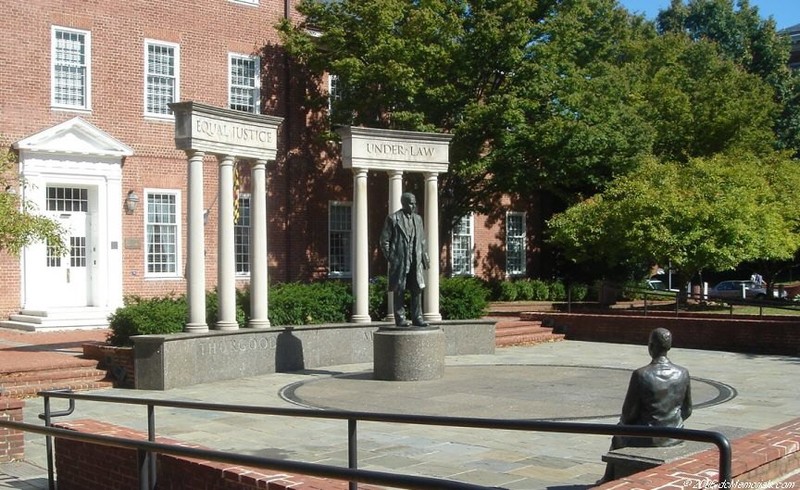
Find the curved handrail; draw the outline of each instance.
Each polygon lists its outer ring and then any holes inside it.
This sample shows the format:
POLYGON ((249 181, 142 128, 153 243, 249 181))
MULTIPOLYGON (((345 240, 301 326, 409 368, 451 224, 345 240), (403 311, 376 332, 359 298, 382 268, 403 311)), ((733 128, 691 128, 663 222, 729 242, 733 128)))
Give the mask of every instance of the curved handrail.
MULTIPOLYGON (((357 462, 351 458, 356 454, 355 426, 357 421, 362 421, 486 429, 540 432, 545 432, 638 437, 661 437, 715 444, 719 451, 719 482, 728 482, 732 480, 732 455, 730 443, 724 435, 717 432, 678 428, 609 424, 565 422, 519 419, 491 419, 483 418, 381 413, 337 410, 321 410, 302 408, 268 407, 119 396, 85 393, 73 393, 61 391, 44 391, 39 393, 45 400, 46 408, 50 398, 69 399, 72 403, 77 400, 147 406, 149 421, 148 428, 150 441, 154 440, 155 425, 152 416, 154 407, 176 408, 279 416, 347 420, 351 427, 348 443, 351 466, 346 473, 330 472, 324 469, 310 473, 296 469, 286 469, 312 475, 381 484, 388 483, 371 480, 372 476, 359 473, 349 473, 357 470, 357 462)), ((152 452, 165 452, 153 446, 152 452)), ((390 484, 397 487, 399 480, 390 484)), ((413 486, 404 488, 428 488, 413 486)), ((0 426, 6 424, 0 420, 0 426)))

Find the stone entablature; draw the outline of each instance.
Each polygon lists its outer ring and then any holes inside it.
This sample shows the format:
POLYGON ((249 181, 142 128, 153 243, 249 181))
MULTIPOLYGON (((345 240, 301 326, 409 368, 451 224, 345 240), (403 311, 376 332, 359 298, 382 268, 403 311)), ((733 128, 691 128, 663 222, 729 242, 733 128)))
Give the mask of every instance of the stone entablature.
POLYGON ((281 124, 282 118, 271 116, 250 114, 234 110, 215 107, 191 101, 169 104, 175 115, 175 144, 178 149, 199 151, 221 155, 234 155, 241 158, 274 160, 277 152, 277 127, 281 124))
POLYGON ((447 134, 404 131, 357 127, 343 127, 336 131, 342 138, 342 156, 344 168, 366 168, 372 170, 396 170, 410 172, 428 172, 443 173, 447 171, 449 160, 449 145, 452 135, 447 134))

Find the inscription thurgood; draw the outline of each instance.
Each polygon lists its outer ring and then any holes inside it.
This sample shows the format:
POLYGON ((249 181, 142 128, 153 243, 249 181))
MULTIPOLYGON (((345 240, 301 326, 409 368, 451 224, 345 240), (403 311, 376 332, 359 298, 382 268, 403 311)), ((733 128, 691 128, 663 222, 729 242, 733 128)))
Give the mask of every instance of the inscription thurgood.
POLYGON ((276 339, 272 337, 258 337, 260 338, 238 339, 225 339, 206 342, 199 345, 201 356, 215 355, 219 354, 226 355, 250 351, 267 350, 272 350, 276 349, 276 339))
POLYGON ((235 144, 247 146, 258 146, 267 147, 273 145, 273 132, 267 129, 246 125, 194 116, 194 135, 222 143, 235 144))

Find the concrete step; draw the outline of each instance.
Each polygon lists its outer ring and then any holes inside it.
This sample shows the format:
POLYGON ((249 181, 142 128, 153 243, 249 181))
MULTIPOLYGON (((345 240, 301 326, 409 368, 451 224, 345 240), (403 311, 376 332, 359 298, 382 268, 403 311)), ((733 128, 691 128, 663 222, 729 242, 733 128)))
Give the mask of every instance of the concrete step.
POLYGON ((46 310, 24 309, 17 314, 10 315, 8 320, 0 321, 0 327, 28 331, 56 330, 65 329, 85 329, 104 328, 108 326, 108 317, 112 310, 106 308, 84 307, 78 308, 55 308, 46 310))

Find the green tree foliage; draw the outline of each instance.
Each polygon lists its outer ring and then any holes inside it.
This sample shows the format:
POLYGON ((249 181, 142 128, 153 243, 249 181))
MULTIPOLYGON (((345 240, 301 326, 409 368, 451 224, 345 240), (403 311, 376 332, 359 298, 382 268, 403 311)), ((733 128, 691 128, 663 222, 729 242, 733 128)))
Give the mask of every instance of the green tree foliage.
POLYGON ((682 33, 696 41, 705 40, 714 42, 721 54, 748 72, 759 76, 773 88, 773 97, 782 109, 775 126, 779 148, 791 149, 796 155, 800 149, 800 77, 787 66, 790 50, 790 41, 788 36, 778 32, 774 20, 760 17, 757 6, 751 6, 748 0, 693 0, 672 0, 670 7, 660 12, 657 19, 658 30, 662 33, 682 33))
POLYGON ((19 187, 19 183, 16 178, 16 160, 15 155, 4 148, 0 153, 0 249, 16 255, 25 247, 37 241, 45 241, 52 248, 52 252, 57 256, 67 252, 66 245, 63 240, 64 231, 58 222, 41 215, 36 214, 32 204, 21 198, 18 193, 9 191, 19 187))
POLYGON ((629 275, 644 264, 671 263, 680 271, 679 283, 683 284, 702 269, 718 271, 732 269, 742 262, 759 258, 782 260, 791 258, 800 245, 800 223, 796 212, 797 198, 792 197, 791 186, 800 183, 800 169, 784 155, 777 154, 762 158, 745 153, 732 153, 707 158, 701 157, 689 159, 686 163, 664 164, 653 159, 632 173, 615 181, 605 192, 584 201, 552 219, 549 223, 553 241, 562 246, 573 260, 580 262, 592 261, 596 266, 629 275))
MULTIPOLYGON (((297 7, 306 19, 296 26, 287 21, 280 26, 286 48, 296 61, 314 74, 334 73, 339 77, 340 98, 333 102, 332 123, 453 133, 450 171, 442 180, 442 221, 445 227, 469 211, 494 211, 498 195, 541 196, 555 212, 585 201, 565 218, 554 219, 556 244, 565 247, 576 261, 593 248, 623 269, 644 268, 655 261, 678 260, 687 269, 734 267, 734 260, 755 257, 752 245, 735 254, 720 243, 697 244, 692 235, 703 236, 706 217, 679 213, 683 205, 665 191, 651 203, 686 219, 683 234, 671 228, 672 241, 658 242, 661 250, 645 254, 642 240, 653 240, 653 236, 625 229, 636 216, 577 219, 597 212, 595 205, 608 200, 629 206, 643 205, 636 194, 600 194, 628 175, 643 177, 642 171, 680 173, 691 170, 697 180, 717 178, 713 172, 703 177, 696 162, 725 162, 743 167, 754 165, 742 175, 773 167, 775 147, 793 148, 792 118, 785 114, 795 92, 785 62, 789 51, 784 39, 743 0, 735 11, 728 0, 690 0, 688 6, 676 0, 656 25, 627 12, 614 0, 507 0, 341 0, 335 2, 304 0, 297 7), (615 253, 614 248, 636 252, 632 254, 615 253), (619 228, 604 231, 599 223, 619 228)), ((718 193, 742 189, 731 185, 714 191, 718 193)), ((773 257, 784 254, 764 249, 761 253, 773 257)))

